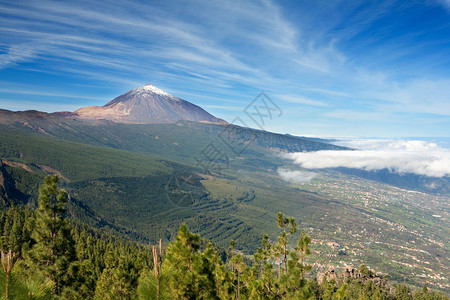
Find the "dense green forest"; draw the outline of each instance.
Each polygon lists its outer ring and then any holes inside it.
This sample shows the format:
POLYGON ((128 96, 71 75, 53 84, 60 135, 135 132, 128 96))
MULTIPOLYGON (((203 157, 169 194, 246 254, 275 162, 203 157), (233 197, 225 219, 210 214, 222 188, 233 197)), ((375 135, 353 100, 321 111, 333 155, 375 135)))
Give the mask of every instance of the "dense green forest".
POLYGON ((306 257, 311 253, 310 246, 311 238, 302 231, 297 241, 290 241, 298 228, 294 218, 286 217, 281 212, 277 214, 276 222, 279 228, 279 236, 274 239, 264 234, 261 247, 251 256, 245 255, 235 249, 235 244, 232 240, 228 249, 224 250, 188 230, 187 226, 181 225, 177 236, 167 245, 150 246, 126 241, 111 234, 102 233, 85 225, 75 223, 66 218, 67 193, 62 189, 58 189, 58 176, 47 176, 39 189, 38 208, 34 211, 24 207, 6 206, 0 213, 0 240, 2 267, 0 274, 0 293, 4 299, 198 299, 437 299, 448 299, 444 294, 430 290, 426 286, 412 291, 408 286, 390 283, 387 279, 376 275, 363 265, 357 270, 350 270, 345 274, 323 273, 314 278, 310 274, 311 268, 306 257))

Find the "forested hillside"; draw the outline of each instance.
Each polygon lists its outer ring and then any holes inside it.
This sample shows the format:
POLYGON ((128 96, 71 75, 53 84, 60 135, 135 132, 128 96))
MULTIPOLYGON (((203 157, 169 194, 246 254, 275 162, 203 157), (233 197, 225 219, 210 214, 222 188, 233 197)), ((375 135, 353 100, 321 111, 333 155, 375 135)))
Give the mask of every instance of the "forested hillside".
POLYGON ((47 176, 39 189, 38 208, 34 211, 21 207, 11 207, 0 212, 0 244, 3 270, 0 271, 0 292, 5 299, 206 299, 422 299, 449 299, 444 295, 430 290, 425 286, 421 289, 411 290, 407 286, 391 284, 386 278, 378 277, 364 265, 357 270, 351 270, 341 275, 331 272, 320 274, 315 278, 310 276, 312 267, 307 261, 311 251, 311 238, 302 231, 294 247, 290 247, 290 240, 299 227, 294 218, 284 216, 281 212, 277 214, 276 223, 279 229, 278 237, 263 236, 262 245, 251 257, 235 250, 235 242, 231 240, 229 249, 222 250, 198 235, 190 232, 186 226, 182 225, 176 237, 167 245, 152 246, 128 242, 108 234, 103 234, 85 225, 79 225, 68 221, 66 215, 67 193, 62 189, 58 189, 58 176, 47 176))
POLYGON ((272 221, 278 211, 289 212, 313 238, 316 248, 310 258, 318 267, 313 273, 322 272, 331 267, 340 271, 363 263, 397 281, 417 286, 427 285, 445 291, 449 289, 447 279, 448 261, 440 259, 448 256, 448 220, 437 216, 446 216, 446 198, 404 190, 330 170, 312 171, 297 169, 279 155, 285 150, 304 151, 338 148, 318 140, 311 140, 238 127, 190 122, 179 122, 175 124, 120 124, 104 121, 93 123, 83 122, 37 112, 19 113, 9 112, 0 126, 0 201, 3 207, 20 206, 35 209, 38 205, 38 188, 45 176, 55 174, 59 176, 59 185, 68 192, 67 214, 71 222, 88 225, 102 234, 114 235, 129 241, 154 244, 161 240, 166 246, 176 235, 182 223, 198 234, 223 248, 227 248, 230 240, 236 240, 236 249, 247 255, 254 253, 260 244, 262 235, 277 236, 277 227, 272 221), (294 174, 301 181, 292 181, 282 173, 294 174), (222 158, 207 160, 211 154, 222 158))
MULTIPOLYGON (((246 194, 254 194, 254 188, 243 186, 239 192, 230 191, 233 195, 219 195, 212 197, 211 192, 204 185, 208 179, 207 174, 212 172, 218 175, 216 170, 203 168, 198 162, 209 143, 216 142, 228 159, 214 166, 222 169, 219 175, 234 180, 239 170, 262 172, 276 169, 279 164, 273 161, 274 155, 265 148, 303 150, 326 149, 338 149, 338 146, 244 128, 240 128, 239 139, 225 145, 219 136, 227 128, 221 125, 190 122, 180 122, 176 124, 118 124, 104 121, 94 124, 32 112, 28 114, 8 112, 3 122, 11 122, 6 125, 0 125, 0 175, 4 180, 0 187, 0 199, 6 203, 18 203, 36 206, 38 182, 47 174, 58 174, 61 179, 60 184, 70 193, 69 212, 76 219, 96 227, 118 232, 129 238, 142 241, 169 239, 183 222, 198 226, 202 233, 223 245, 227 244, 229 239, 246 240, 238 247, 254 250, 259 242, 264 226, 254 226, 254 222, 247 213, 242 216, 235 216, 235 212, 245 206, 252 206, 256 212, 268 204, 252 203, 255 198, 244 200, 246 194), (181 173, 187 175, 199 189, 191 203, 180 207, 168 195, 168 184, 181 173), (237 154, 228 147, 237 145, 245 150, 237 154)), ((233 130, 239 129, 233 125, 233 130)))

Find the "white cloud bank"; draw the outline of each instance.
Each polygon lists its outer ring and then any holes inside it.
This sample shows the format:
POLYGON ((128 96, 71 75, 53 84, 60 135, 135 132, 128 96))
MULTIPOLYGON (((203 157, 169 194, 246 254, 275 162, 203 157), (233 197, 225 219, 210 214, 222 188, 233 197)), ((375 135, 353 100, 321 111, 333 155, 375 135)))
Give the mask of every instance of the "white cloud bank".
POLYGON ((277 171, 280 177, 284 180, 288 182, 295 183, 300 183, 304 182, 309 181, 315 177, 316 177, 317 173, 304 171, 292 171, 287 169, 279 168, 277 171))
POLYGON ((435 177, 450 176, 450 149, 441 148, 437 144, 429 142, 416 140, 407 141, 405 140, 398 141, 390 140, 349 140, 338 142, 337 144, 362 150, 353 151, 351 150, 337 151, 327 150, 323 151, 285 154, 284 156, 304 168, 311 169, 333 168, 342 167, 353 168, 371 171, 386 169, 399 174, 410 173, 435 177))

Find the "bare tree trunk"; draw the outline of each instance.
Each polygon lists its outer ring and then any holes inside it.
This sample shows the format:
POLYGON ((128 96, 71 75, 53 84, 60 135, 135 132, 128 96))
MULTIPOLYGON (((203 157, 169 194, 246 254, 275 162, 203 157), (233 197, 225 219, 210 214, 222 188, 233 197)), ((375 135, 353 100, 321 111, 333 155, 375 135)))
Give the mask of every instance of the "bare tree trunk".
POLYGON ((156 299, 159 300, 160 298, 160 274, 161 270, 160 263, 161 265, 160 259, 162 255, 162 239, 160 239, 159 244, 159 254, 158 256, 158 252, 155 246, 153 246, 153 252, 154 268, 156 283, 156 290, 157 288, 156 295, 156 299))
POLYGON ((6 280, 5 295, 5 299, 8 300, 9 300, 9 282, 10 276, 8 272, 6 275, 6 280))
POLYGON ((3 253, 5 252, 1 251, 1 260, 2 266, 6 274, 5 299, 9 300, 9 290, 10 274, 15 263, 15 253, 12 253, 12 249, 11 251, 10 249, 8 253, 3 253))
POLYGON ((237 292, 237 300, 241 299, 240 298, 240 279, 239 270, 237 276, 238 277, 238 281, 237 292))
POLYGON ((301 262, 301 280, 305 279, 304 278, 304 271, 305 273, 304 266, 304 254, 302 253, 300 254, 301 262))

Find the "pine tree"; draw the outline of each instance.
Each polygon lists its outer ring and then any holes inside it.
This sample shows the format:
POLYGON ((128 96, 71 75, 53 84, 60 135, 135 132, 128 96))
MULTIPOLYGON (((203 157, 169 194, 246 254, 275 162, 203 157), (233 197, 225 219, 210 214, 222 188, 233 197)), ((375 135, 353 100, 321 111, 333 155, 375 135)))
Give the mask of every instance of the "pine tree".
POLYGON ((304 273, 310 268, 307 266, 305 266, 304 261, 305 257, 310 255, 311 253, 309 246, 310 242, 311 244, 311 239, 305 232, 301 232, 301 234, 297 243, 297 247, 296 250, 299 254, 300 260, 300 267, 302 268, 301 273, 301 279, 305 278, 304 277, 304 273))
POLYGON ((122 257, 118 259, 117 266, 112 268, 105 268, 102 274, 97 282, 94 299, 117 299, 121 300, 126 299, 131 299, 133 292, 130 279, 129 272, 127 265, 127 259, 122 257))
POLYGON ((64 286, 70 284, 70 278, 68 278, 68 270, 71 262, 75 260, 75 251, 74 242, 71 236, 69 227, 65 215, 66 211, 67 195, 66 191, 62 189, 58 189, 58 177, 56 176, 47 176, 44 181, 44 184, 40 186, 38 202, 39 206, 36 213, 35 227, 32 236, 36 243, 31 250, 30 256, 39 269, 42 270, 44 275, 51 279, 54 285, 53 294, 60 294, 64 286))
POLYGON ((200 236, 190 232, 184 223, 180 228, 176 240, 169 244, 166 254, 166 258, 163 265, 163 273, 168 274, 168 283, 173 299, 196 299, 200 298, 207 299, 214 299, 218 297, 216 287, 214 271, 214 266, 210 265, 211 260, 207 258, 211 253, 204 255, 200 252, 200 236))
MULTIPOLYGON (((283 230, 278 238, 278 242, 275 247, 277 254, 281 255, 282 262, 284 265, 284 274, 288 273, 287 272, 287 262, 289 251, 287 248, 288 244, 288 235, 294 234, 297 230, 297 225, 293 217, 284 217, 283 213, 279 212, 276 220, 279 228, 282 228, 283 230)), ((281 263, 280 268, 281 270, 281 263)))

